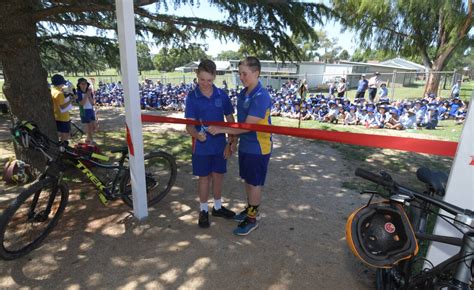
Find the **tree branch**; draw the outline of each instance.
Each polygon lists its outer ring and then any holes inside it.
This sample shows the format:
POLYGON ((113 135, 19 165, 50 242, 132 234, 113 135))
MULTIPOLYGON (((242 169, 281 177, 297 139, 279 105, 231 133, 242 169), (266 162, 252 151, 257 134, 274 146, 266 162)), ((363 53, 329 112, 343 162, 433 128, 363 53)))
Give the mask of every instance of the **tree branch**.
POLYGON ((463 38, 470 29, 471 29, 472 25, 472 16, 473 18, 472 12, 473 14, 472 8, 473 2, 469 0, 468 3, 468 11, 467 16, 462 29, 461 30, 459 34, 460 38, 463 38))
POLYGON ((149 19, 176 25, 191 26, 200 29, 206 29, 221 30, 224 32, 238 33, 247 35, 252 36, 262 36, 257 33, 255 29, 248 28, 244 28, 237 26, 229 26, 224 23, 195 17, 179 17, 161 14, 151 14, 144 9, 140 8, 136 8, 135 11, 136 14, 149 19))
POLYGON ((67 13, 72 13, 95 12, 114 12, 116 8, 114 4, 105 5, 96 3, 96 1, 81 1, 79 5, 77 1, 73 1, 70 3, 76 3, 69 5, 57 5, 50 8, 45 9, 38 11, 34 13, 33 18, 36 21, 47 21, 46 19, 51 16, 67 13))
POLYGON ((103 23, 91 21, 79 20, 70 20, 70 21, 63 19, 55 17, 49 17, 43 20, 44 21, 65 25, 76 26, 88 26, 95 27, 99 29, 108 30, 114 30, 117 28, 113 26, 108 26, 103 23))
POLYGON ((371 26, 374 28, 382 30, 385 30, 392 33, 403 37, 410 38, 411 36, 407 34, 401 32, 391 28, 387 27, 385 23, 379 23, 374 19, 371 26))

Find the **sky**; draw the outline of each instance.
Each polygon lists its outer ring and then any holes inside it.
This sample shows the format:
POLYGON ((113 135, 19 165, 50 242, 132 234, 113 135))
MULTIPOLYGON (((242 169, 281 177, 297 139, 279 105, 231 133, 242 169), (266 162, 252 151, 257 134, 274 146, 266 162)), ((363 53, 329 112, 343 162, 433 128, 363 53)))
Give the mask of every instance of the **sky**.
MULTIPOLYGON (((182 6, 176 9, 172 6, 167 12, 163 9, 159 12, 181 16, 194 17, 202 17, 202 15, 210 16, 207 19, 218 20, 222 20, 226 15, 222 13, 214 6, 210 6, 206 0, 200 0, 200 7, 189 5, 182 6)), ((343 33, 341 31, 341 27, 339 23, 330 22, 322 26, 316 26, 315 29, 320 30, 325 30, 330 38, 336 38, 338 45, 349 52, 351 55, 356 49, 354 38, 354 34, 347 31, 343 33)), ((237 51, 240 47, 239 43, 233 42, 227 42, 223 43, 209 35, 207 41, 197 39, 198 43, 208 43, 208 49, 206 53, 215 57, 221 52, 227 50, 232 50, 237 51)), ((156 55, 161 47, 151 47, 151 52, 156 55)), ((153 5, 151 9, 155 8, 153 5)))

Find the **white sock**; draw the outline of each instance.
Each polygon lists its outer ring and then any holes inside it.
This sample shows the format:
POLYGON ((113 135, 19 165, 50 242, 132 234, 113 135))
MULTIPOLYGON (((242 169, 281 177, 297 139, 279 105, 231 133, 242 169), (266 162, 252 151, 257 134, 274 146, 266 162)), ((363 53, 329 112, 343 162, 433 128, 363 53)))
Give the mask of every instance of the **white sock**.
POLYGON ((208 203, 206 202, 204 203, 200 203, 200 211, 201 211, 205 210, 203 211, 208 212, 208 203))
POLYGON ((222 205, 222 203, 221 199, 214 199, 214 208, 217 210, 221 209, 222 205))

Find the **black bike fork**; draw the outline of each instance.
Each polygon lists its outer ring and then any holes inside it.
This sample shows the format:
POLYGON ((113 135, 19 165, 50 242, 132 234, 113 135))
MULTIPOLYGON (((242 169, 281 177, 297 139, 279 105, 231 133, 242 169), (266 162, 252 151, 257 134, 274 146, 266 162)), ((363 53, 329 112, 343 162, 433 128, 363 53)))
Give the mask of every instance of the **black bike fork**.
POLYGON ((46 220, 49 215, 58 191, 59 189, 59 185, 61 181, 62 177, 61 173, 57 183, 53 184, 52 190, 50 195, 49 195, 47 204, 46 209, 40 212, 36 213, 35 211, 39 197, 41 193, 41 189, 36 192, 29 210, 28 219, 38 219, 37 221, 41 222, 46 221, 46 220))

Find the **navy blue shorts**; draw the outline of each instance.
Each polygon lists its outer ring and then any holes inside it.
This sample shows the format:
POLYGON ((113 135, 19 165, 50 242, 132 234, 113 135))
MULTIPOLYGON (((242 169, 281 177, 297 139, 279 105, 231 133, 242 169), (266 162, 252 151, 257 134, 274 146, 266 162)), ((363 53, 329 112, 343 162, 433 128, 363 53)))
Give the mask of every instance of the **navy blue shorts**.
POLYGON ((268 166, 271 154, 264 155, 244 153, 239 151, 239 168, 240 176, 247 183, 254 186, 264 186, 268 166))
POLYGON ((218 154, 212 155, 197 155, 193 154, 192 159, 193 175, 198 176, 207 176, 213 173, 218 173, 222 174, 226 173, 226 169, 227 161, 224 157, 223 152, 218 154))
POLYGON ((68 133, 72 130, 71 129, 70 121, 65 122, 63 121, 56 121, 57 129, 58 132, 63 133, 68 133))
POLYGON ((95 115, 95 113, 93 109, 84 109, 83 112, 83 114, 81 114, 81 122, 85 124, 89 123, 96 120, 95 115))

